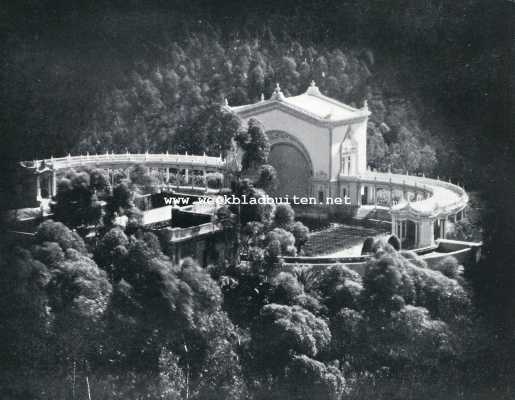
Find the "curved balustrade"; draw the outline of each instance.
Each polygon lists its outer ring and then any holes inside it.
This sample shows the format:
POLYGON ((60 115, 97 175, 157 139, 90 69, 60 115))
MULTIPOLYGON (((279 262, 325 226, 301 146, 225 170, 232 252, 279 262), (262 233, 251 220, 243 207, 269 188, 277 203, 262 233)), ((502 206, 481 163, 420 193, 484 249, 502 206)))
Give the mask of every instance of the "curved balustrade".
POLYGON ((225 168, 225 160, 221 157, 214 157, 203 155, 173 154, 164 153, 162 154, 149 154, 151 153, 135 154, 128 153, 122 154, 107 153, 91 155, 90 154, 73 156, 69 155, 65 157, 47 159, 22 162, 22 166, 29 168, 39 168, 43 165, 54 170, 87 165, 103 167, 115 167, 141 163, 163 167, 172 166, 179 166, 202 167, 215 169, 219 170, 225 168))
MULTIPOLYGON (((205 168, 220 170, 225 169, 226 161, 220 157, 214 157, 205 155, 171 154, 166 153, 158 154, 143 153, 137 154, 126 153, 124 154, 107 153, 103 154, 69 156, 63 157, 21 162, 21 165, 28 168, 57 170, 86 165, 109 168, 124 167, 136 164, 143 164, 165 168, 177 166, 205 168)), ((370 184, 376 186, 394 187, 404 191, 421 192, 429 195, 425 199, 409 202, 410 208, 416 212, 424 215, 445 214, 454 213, 465 207, 468 201, 468 196, 462 188, 449 182, 423 177, 371 171, 366 171, 365 173, 351 178, 358 180, 363 184, 370 184)), ((406 206, 406 201, 392 206, 392 212, 399 210, 406 206)))
MULTIPOLYGON (((368 171, 366 173, 357 177, 361 183, 368 183, 379 186, 384 185, 405 191, 422 192, 428 194, 428 198, 409 202, 409 207, 414 211, 422 215, 435 215, 452 214, 457 212, 464 208, 468 202, 468 196, 464 189, 454 184, 437 179, 416 176, 368 171)), ((405 208, 408 202, 406 200, 392 206, 391 211, 394 212, 405 208)))

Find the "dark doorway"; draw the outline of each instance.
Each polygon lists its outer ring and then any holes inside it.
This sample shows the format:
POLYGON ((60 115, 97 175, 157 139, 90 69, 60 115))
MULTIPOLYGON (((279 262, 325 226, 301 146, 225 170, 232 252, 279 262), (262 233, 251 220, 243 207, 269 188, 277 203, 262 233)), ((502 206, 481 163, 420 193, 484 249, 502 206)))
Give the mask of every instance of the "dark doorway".
POLYGON ((417 226, 415 222, 407 219, 406 224, 406 233, 402 243, 402 248, 406 249, 410 249, 415 247, 416 232, 417 226))
POLYGON ((363 191, 363 193, 361 199, 361 205, 367 205, 368 194, 368 190, 369 190, 368 186, 364 186, 363 191))

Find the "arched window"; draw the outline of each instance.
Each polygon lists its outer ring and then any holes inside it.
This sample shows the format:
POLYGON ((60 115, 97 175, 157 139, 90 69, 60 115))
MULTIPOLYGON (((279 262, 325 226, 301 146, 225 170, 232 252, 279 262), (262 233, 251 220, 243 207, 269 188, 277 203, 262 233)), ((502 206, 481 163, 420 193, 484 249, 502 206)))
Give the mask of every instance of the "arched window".
POLYGON ((351 176, 356 174, 356 162, 357 146, 351 138, 349 129, 341 145, 341 173, 346 176, 351 176))

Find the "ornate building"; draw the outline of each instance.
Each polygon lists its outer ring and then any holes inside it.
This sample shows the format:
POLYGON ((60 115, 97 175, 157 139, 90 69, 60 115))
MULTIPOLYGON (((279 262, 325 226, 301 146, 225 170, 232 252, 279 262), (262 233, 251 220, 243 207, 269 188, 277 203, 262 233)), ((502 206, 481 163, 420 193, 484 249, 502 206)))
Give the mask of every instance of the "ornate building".
MULTIPOLYGON (((297 96, 285 97, 278 84, 270 99, 247 105, 227 108, 247 121, 251 118, 257 118, 263 123, 271 143, 269 162, 276 167, 279 179, 279 195, 293 195, 310 197, 327 209, 328 200, 347 197, 355 208, 368 205, 388 209, 392 218, 392 233, 400 237, 403 248, 418 248, 434 246, 437 239, 444 238, 453 222, 462 218, 469 197, 462 188, 449 182, 423 177, 378 172, 367 169, 367 122, 370 114, 366 102, 361 109, 354 108, 323 95, 313 81, 306 92, 297 96)), ((19 162, 19 185, 14 189, 19 198, 18 207, 24 207, 24 202, 35 204, 56 194, 57 186, 57 174, 72 168, 87 166, 106 169, 109 173, 117 169, 126 169, 137 164, 143 164, 163 175, 167 184, 173 176, 182 175, 181 181, 193 189, 196 181, 204 182, 199 189, 206 191, 206 175, 211 172, 226 172, 228 163, 220 157, 171 154, 119 154, 107 153, 103 155, 84 155, 19 162)), ((329 208, 342 210, 345 206, 334 203, 329 208)))
POLYGON ((362 109, 356 109, 322 94, 313 81, 306 92, 297 96, 285 97, 278 84, 270 99, 252 104, 229 108, 247 122, 250 118, 256 118, 264 124, 271 144, 270 162, 278 172, 280 194, 303 196, 313 196, 321 200, 330 197, 348 195, 354 204, 360 204, 358 188, 354 180, 349 178, 365 172, 367 167, 366 154, 367 139, 366 134, 369 112, 366 103, 362 109))
POLYGON ((392 217, 392 233, 397 235, 406 249, 433 246, 437 239, 444 238, 451 223, 462 218, 468 199, 466 192, 457 185, 423 177, 375 172, 367 170, 367 124, 370 113, 366 101, 360 110, 323 95, 313 81, 306 92, 297 96, 285 97, 278 84, 270 99, 252 104, 227 108, 237 114, 245 121, 255 117, 264 124, 271 146, 269 161, 278 171, 280 194, 315 197, 321 205, 328 198, 349 196, 351 204, 358 206, 372 205, 389 209, 392 217))

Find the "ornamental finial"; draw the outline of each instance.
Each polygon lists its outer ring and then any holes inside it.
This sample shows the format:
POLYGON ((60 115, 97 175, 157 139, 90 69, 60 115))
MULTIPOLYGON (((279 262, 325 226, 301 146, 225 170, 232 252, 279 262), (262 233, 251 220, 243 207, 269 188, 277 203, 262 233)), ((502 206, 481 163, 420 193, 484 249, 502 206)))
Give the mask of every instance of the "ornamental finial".
POLYGON ((363 104, 363 108, 364 110, 368 110, 368 101, 369 100, 365 99, 363 104))
POLYGON ((276 83, 276 87, 272 95, 271 99, 276 100, 283 100, 284 98, 284 96, 281 90, 279 83, 276 83))
POLYGON ((306 92, 306 94, 311 95, 321 95, 321 93, 314 80, 312 80, 306 92))
POLYGON ((261 93, 260 101, 262 102, 265 101, 265 98, 263 93, 261 93))
POLYGON ((229 107, 228 99, 226 98, 224 98, 224 106, 229 107))

